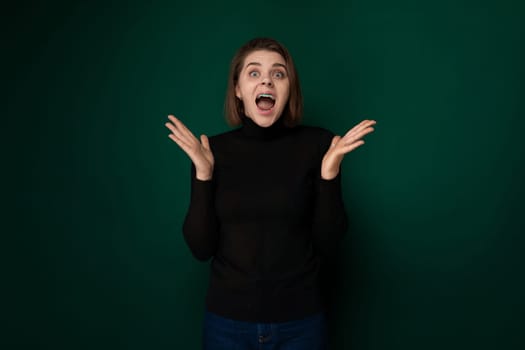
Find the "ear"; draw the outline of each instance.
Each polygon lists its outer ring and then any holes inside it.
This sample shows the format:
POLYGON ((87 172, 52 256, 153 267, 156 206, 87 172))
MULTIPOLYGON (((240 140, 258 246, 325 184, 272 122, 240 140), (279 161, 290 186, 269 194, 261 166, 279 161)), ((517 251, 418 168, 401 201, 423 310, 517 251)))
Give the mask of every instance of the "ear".
POLYGON ((240 92, 239 86, 237 84, 235 88, 235 93, 238 99, 239 98, 241 100, 242 100, 242 96, 240 92))

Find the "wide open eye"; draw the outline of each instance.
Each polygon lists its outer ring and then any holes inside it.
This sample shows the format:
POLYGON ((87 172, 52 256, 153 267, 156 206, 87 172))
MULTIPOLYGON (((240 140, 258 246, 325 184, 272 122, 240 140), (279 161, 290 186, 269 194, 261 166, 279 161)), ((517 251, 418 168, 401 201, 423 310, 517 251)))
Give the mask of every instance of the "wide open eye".
POLYGON ((275 71, 273 75, 275 77, 273 78, 279 79, 283 79, 285 77, 285 73, 281 71, 275 71))
POLYGON ((259 72, 257 71, 251 71, 250 73, 249 71, 249 76, 252 77, 257 77, 259 76, 259 72))

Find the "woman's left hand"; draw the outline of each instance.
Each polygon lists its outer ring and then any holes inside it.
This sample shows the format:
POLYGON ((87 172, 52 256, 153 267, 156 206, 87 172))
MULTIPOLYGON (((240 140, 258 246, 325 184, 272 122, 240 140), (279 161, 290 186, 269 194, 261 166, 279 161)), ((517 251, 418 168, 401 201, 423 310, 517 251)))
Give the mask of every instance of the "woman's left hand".
POLYGON ((373 125, 377 122, 373 120, 364 120, 348 131, 343 137, 339 136, 334 136, 330 147, 323 158, 321 168, 321 177, 326 180, 332 180, 338 175, 341 163, 345 154, 350 152, 360 146, 364 144, 363 137, 368 134, 374 131, 373 125))

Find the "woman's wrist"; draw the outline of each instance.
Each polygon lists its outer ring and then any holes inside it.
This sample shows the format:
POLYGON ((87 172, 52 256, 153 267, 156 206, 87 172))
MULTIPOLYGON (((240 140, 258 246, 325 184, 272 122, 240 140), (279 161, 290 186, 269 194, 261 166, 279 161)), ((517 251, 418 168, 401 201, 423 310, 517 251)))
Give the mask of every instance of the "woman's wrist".
POLYGON ((195 178, 196 176, 197 180, 203 181, 207 181, 211 180, 212 176, 211 174, 201 174, 197 173, 196 175, 195 173, 195 178))
POLYGON ((339 168, 338 168, 334 171, 321 171, 321 179, 329 181, 335 179, 339 173, 339 168))
POLYGON ((212 172, 196 172, 196 178, 201 181, 208 181, 212 179, 212 172))

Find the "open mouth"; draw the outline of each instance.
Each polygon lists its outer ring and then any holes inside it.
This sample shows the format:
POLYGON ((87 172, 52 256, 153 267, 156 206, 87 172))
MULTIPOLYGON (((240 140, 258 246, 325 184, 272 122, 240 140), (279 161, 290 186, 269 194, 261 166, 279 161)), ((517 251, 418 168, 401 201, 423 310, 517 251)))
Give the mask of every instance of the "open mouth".
POLYGON ((258 94, 255 101, 258 108, 264 111, 268 111, 274 107, 275 103, 275 97, 271 94, 262 93, 264 94, 258 94))

